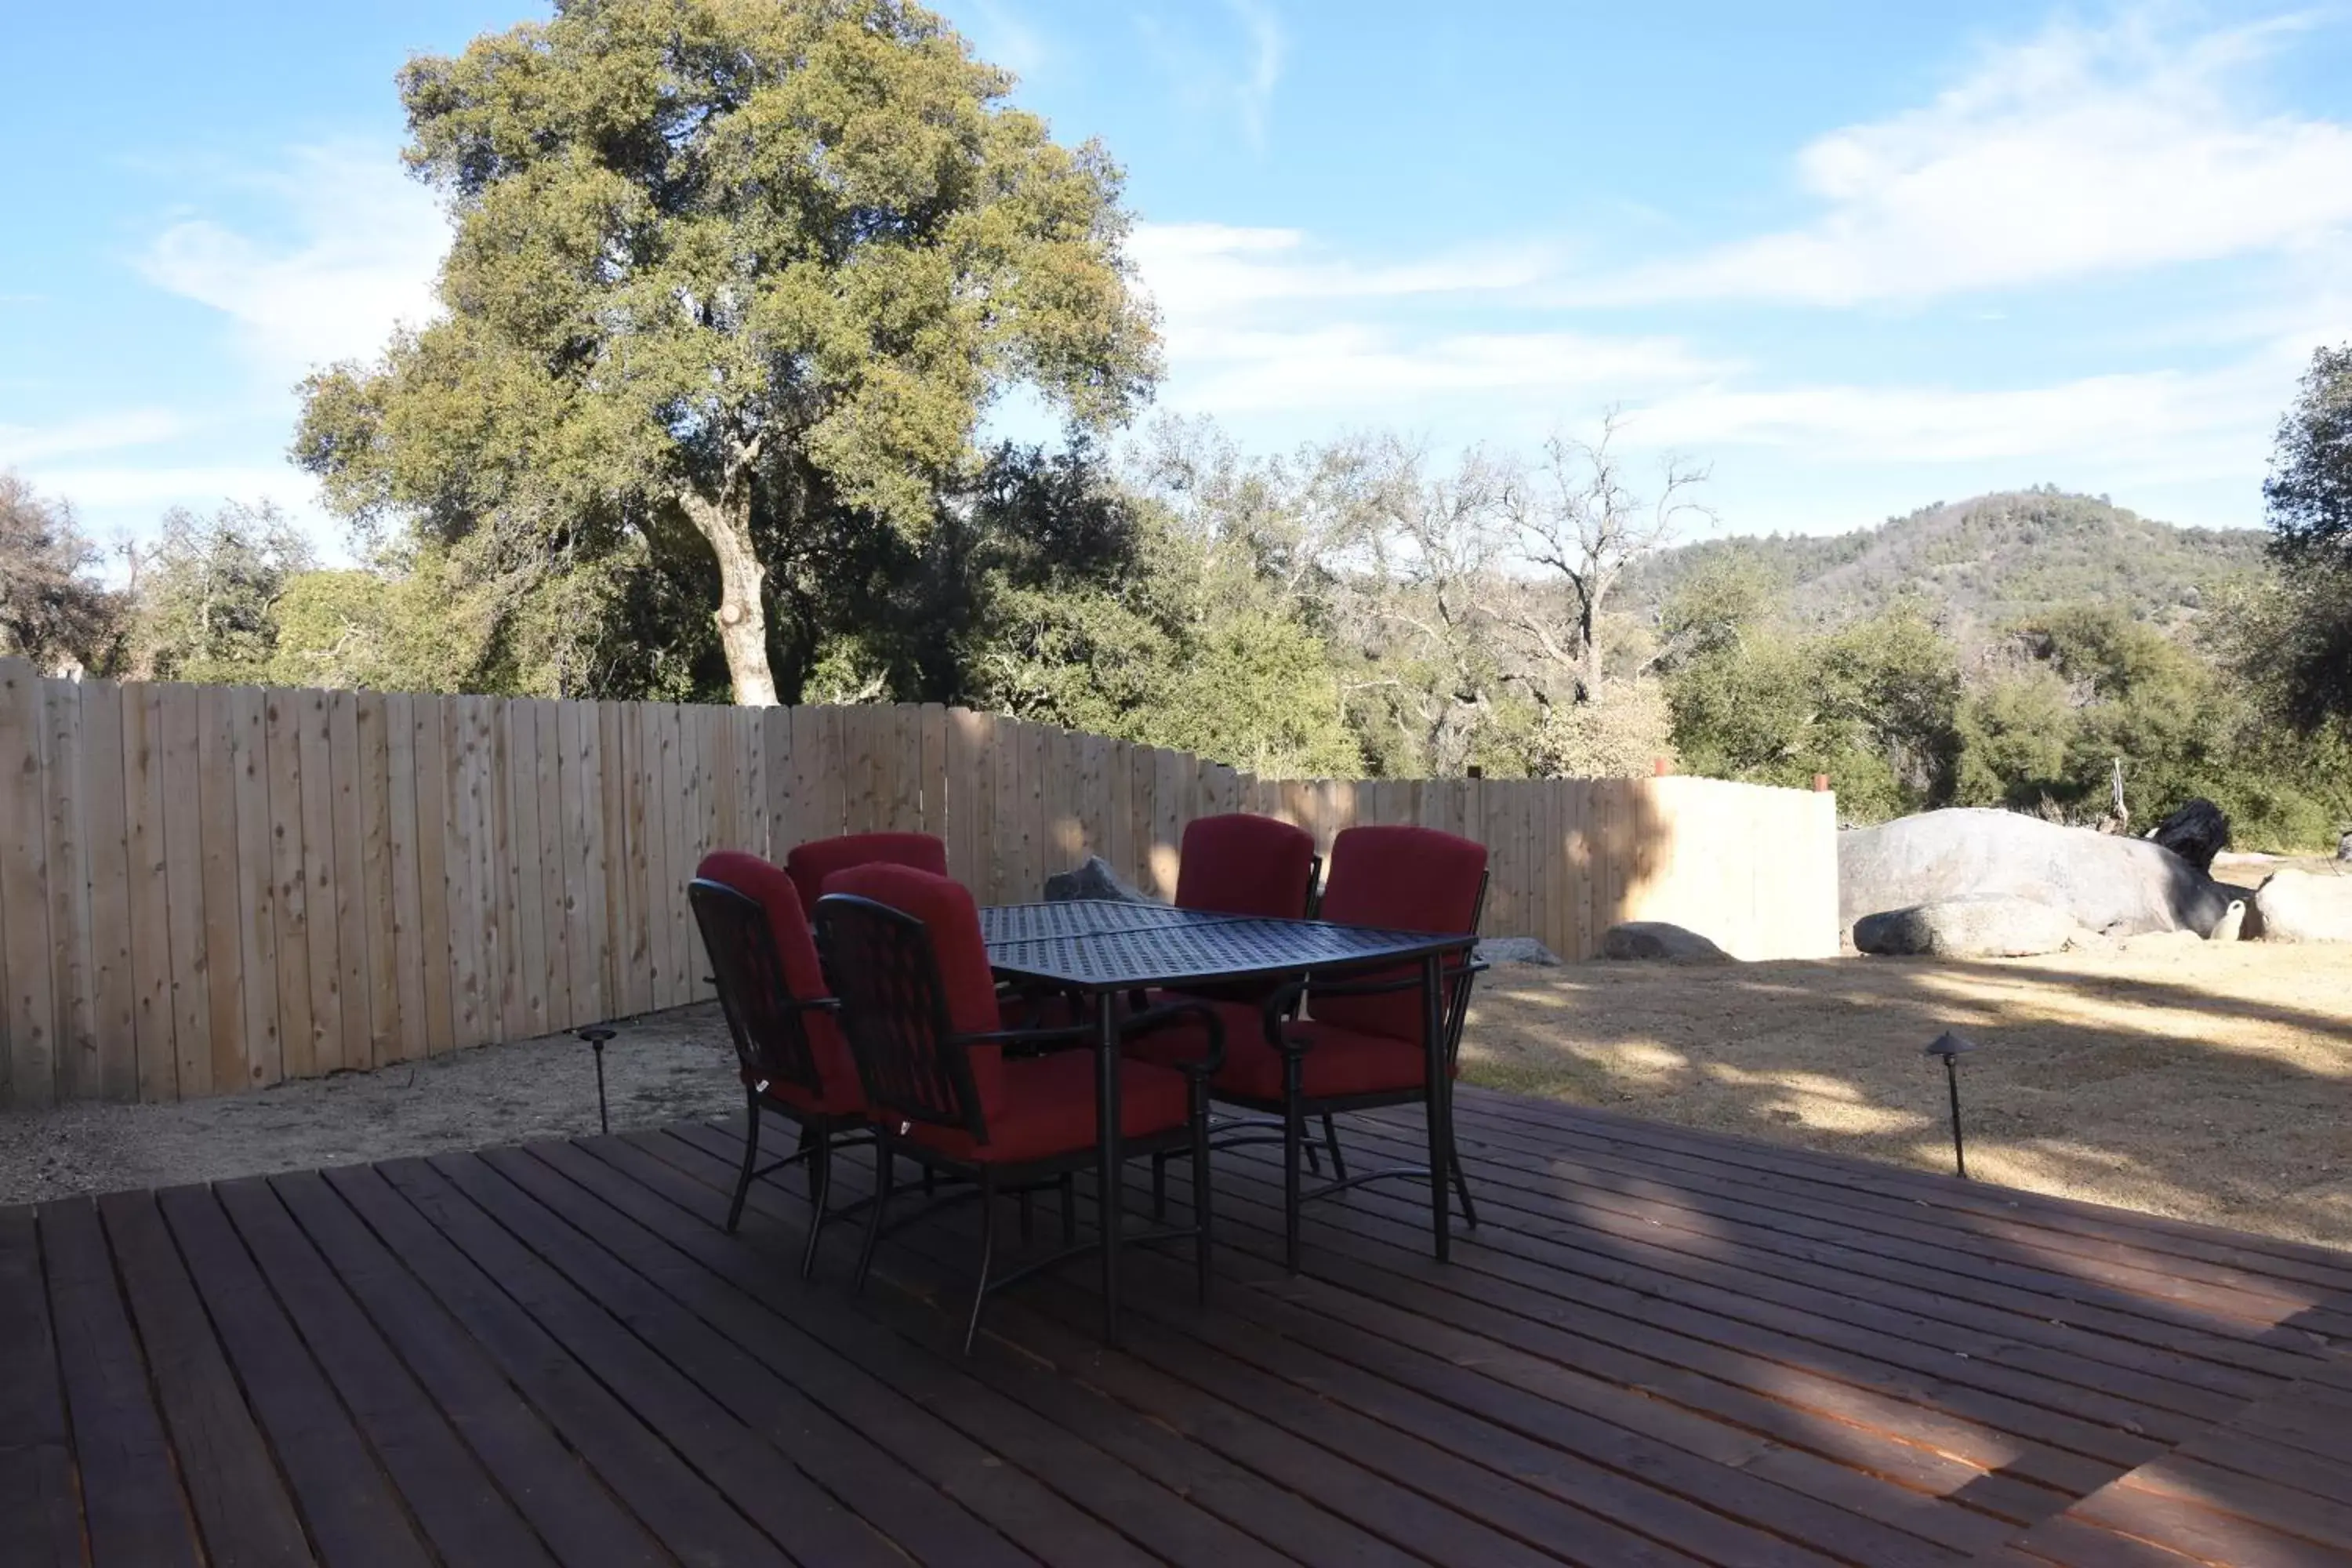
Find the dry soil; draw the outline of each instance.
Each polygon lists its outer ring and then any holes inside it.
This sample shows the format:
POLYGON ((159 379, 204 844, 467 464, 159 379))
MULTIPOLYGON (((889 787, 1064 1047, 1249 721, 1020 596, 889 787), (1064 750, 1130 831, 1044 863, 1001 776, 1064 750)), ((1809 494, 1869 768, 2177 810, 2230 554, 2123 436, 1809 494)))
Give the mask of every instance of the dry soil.
POLYGON ((2352 1247, 2352 945, 2213 944, 2181 934, 2137 939, 2120 952, 1985 962, 1871 958, 1696 967, 1596 963, 1546 969, 1500 966, 1484 982, 1465 1038, 1465 1076, 1492 1086, 1612 1108, 1640 1116, 1939 1171, 1953 1166, 1943 1070, 1920 1049, 1944 1029, 1957 1029, 1981 1047, 1960 1064, 1969 1173, 1979 1179, 2309 1241, 2352 1247))
MULTIPOLYGON (((1483 982, 1465 1038, 1465 1074, 1474 1080, 1675 1122, 1940 1171, 1951 1165, 1942 1074, 1919 1048, 1945 1028, 1958 1028, 1983 1047, 1962 1066, 1971 1173, 2020 1186, 2352 1248, 2352 948, 2216 944, 2185 937, 2144 939, 2120 953, 1982 963, 1873 958, 1707 967, 1595 963, 1550 968, 1502 965, 1483 982)), ((596 1127, 595 1078, 588 1047, 562 1037, 462 1052, 427 1063, 285 1085, 259 1093, 168 1106, 94 1105, 0 1116, 0 1203, 391 1157, 586 1131, 596 1127)), ((630 1128, 733 1111, 740 1103, 717 1011, 708 1005, 625 1022, 606 1055, 613 1125, 630 1128)))

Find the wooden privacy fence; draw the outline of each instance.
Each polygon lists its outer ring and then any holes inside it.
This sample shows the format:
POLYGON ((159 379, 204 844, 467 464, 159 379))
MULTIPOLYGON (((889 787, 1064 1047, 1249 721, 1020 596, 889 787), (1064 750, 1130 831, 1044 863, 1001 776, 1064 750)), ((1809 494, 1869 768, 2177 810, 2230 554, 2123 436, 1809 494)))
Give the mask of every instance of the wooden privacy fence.
POLYGON ((794 842, 850 830, 911 828, 944 837, 952 871, 985 902, 1034 899, 1045 876, 1097 854, 1150 892, 1172 893, 1181 827, 1194 816, 1242 808, 1284 816, 1328 840, 1351 823, 1417 822, 1482 838, 1495 854, 1485 933, 1535 935, 1566 957, 1591 956, 1609 924, 1638 917, 1690 925, 1742 958, 1826 956, 1838 951, 1832 797, 1696 779, 1265 781, 1192 756, 939 705, 753 709, 44 679, 19 660, 0 663, 0 1106, 89 1098, 165 1100, 405 1060, 679 1005, 709 995, 682 885, 708 848, 747 846, 779 859, 794 842))

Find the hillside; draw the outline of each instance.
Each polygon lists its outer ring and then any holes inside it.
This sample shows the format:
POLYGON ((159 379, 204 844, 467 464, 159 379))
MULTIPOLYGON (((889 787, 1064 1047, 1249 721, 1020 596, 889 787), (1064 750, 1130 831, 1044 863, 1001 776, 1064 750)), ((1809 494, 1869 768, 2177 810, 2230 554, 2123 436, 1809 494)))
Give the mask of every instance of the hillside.
POLYGON ((1790 613, 1803 623, 1831 625, 1875 613, 1906 590, 1918 590, 1947 617, 1953 631, 1993 626, 2049 605, 2090 600, 2121 604, 2143 618, 2171 622, 2193 613, 2203 594, 2232 576, 2263 569, 2264 534, 2255 531, 2181 528, 2145 518, 2097 498, 2036 489, 1937 504, 1874 527, 1842 535, 1739 537, 1695 542, 1661 553, 1629 579, 1630 595, 1640 608, 1654 607, 1693 574, 1720 560, 1752 560, 1787 587, 1790 613))

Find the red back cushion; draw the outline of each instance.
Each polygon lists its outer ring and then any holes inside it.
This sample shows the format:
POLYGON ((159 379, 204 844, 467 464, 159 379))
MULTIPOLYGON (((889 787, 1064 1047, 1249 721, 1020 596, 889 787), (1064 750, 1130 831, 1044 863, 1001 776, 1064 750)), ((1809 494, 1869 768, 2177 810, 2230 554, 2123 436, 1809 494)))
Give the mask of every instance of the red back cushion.
MULTIPOLYGON (((1431 932, 1473 933, 1488 851, 1481 844, 1446 833, 1414 826, 1372 826, 1346 829, 1336 837, 1319 915, 1323 920, 1346 923, 1431 932)), ((1308 995, 1307 1015, 1319 1022, 1423 1043, 1421 994, 1415 988, 1384 995, 1357 997, 1308 995)), ((1417 966, 1407 966, 1355 979, 1397 979, 1417 973, 1417 966)))
POLYGON ((833 875, 852 867, 878 863, 910 867, 944 877, 947 868, 944 843, 937 837, 917 833, 880 832, 843 836, 803 844, 789 851, 785 868, 795 885, 804 907, 813 907, 833 875))
MULTIPOLYGON (((899 864, 870 861, 835 872, 824 886, 824 893, 861 897, 913 917, 925 925, 938 966, 952 1031, 958 1034, 991 1033, 1003 1026, 974 900, 962 886, 947 877, 899 864)), ((984 1112, 993 1111, 1002 1100, 1001 1048, 992 1044, 971 1050, 972 1071, 984 1112)))
MULTIPOLYGON (((765 911, 789 993, 796 1000, 808 1001, 829 994, 803 903, 790 875, 762 858, 742 851, 717 851, 706 856, 697 868, 696 877, 721 884, 758 901, 765 911)), ((853 1059, 833 1017, 821 1012, 801 1015, 816 1064, 829 1093, 846 1089, 859 1082, 853 1059)))
POLYGON ((1247 814, 1233 814, 1195 818, 1184 829, 1175 903, 1181 908, 1231 914, 1294 919, 1305 915, 1314 854, 1312 837, 1301 827, 1270 817, 1247 814))

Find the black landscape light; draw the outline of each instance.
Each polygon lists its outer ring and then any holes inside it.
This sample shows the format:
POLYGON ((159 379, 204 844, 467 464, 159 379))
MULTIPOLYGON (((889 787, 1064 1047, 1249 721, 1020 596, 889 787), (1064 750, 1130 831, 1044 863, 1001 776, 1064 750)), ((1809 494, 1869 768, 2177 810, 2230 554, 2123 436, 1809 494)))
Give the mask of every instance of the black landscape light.
POLYGON ((574 1030, 575 1037, 590 1044, 594 1052, 595 1059, 600 1130, 603 1133, 609 1134, 609 1121, 607 1110, 604 1053, 605 1043, 614 1037, 615 1031, 609 1027, 591 1026, 574 1030))
POLYGON ((1941 1058, 1947 1071, 1954 1148, 1957 1172, 1962 1179, 1968 1179, 1957 1073, 1957 1061, 1959 1057, 1978 1049, 1976 1043, 1955 1031, 1947 1030, 1924 1048, 1923 1055, 1941 1058))

